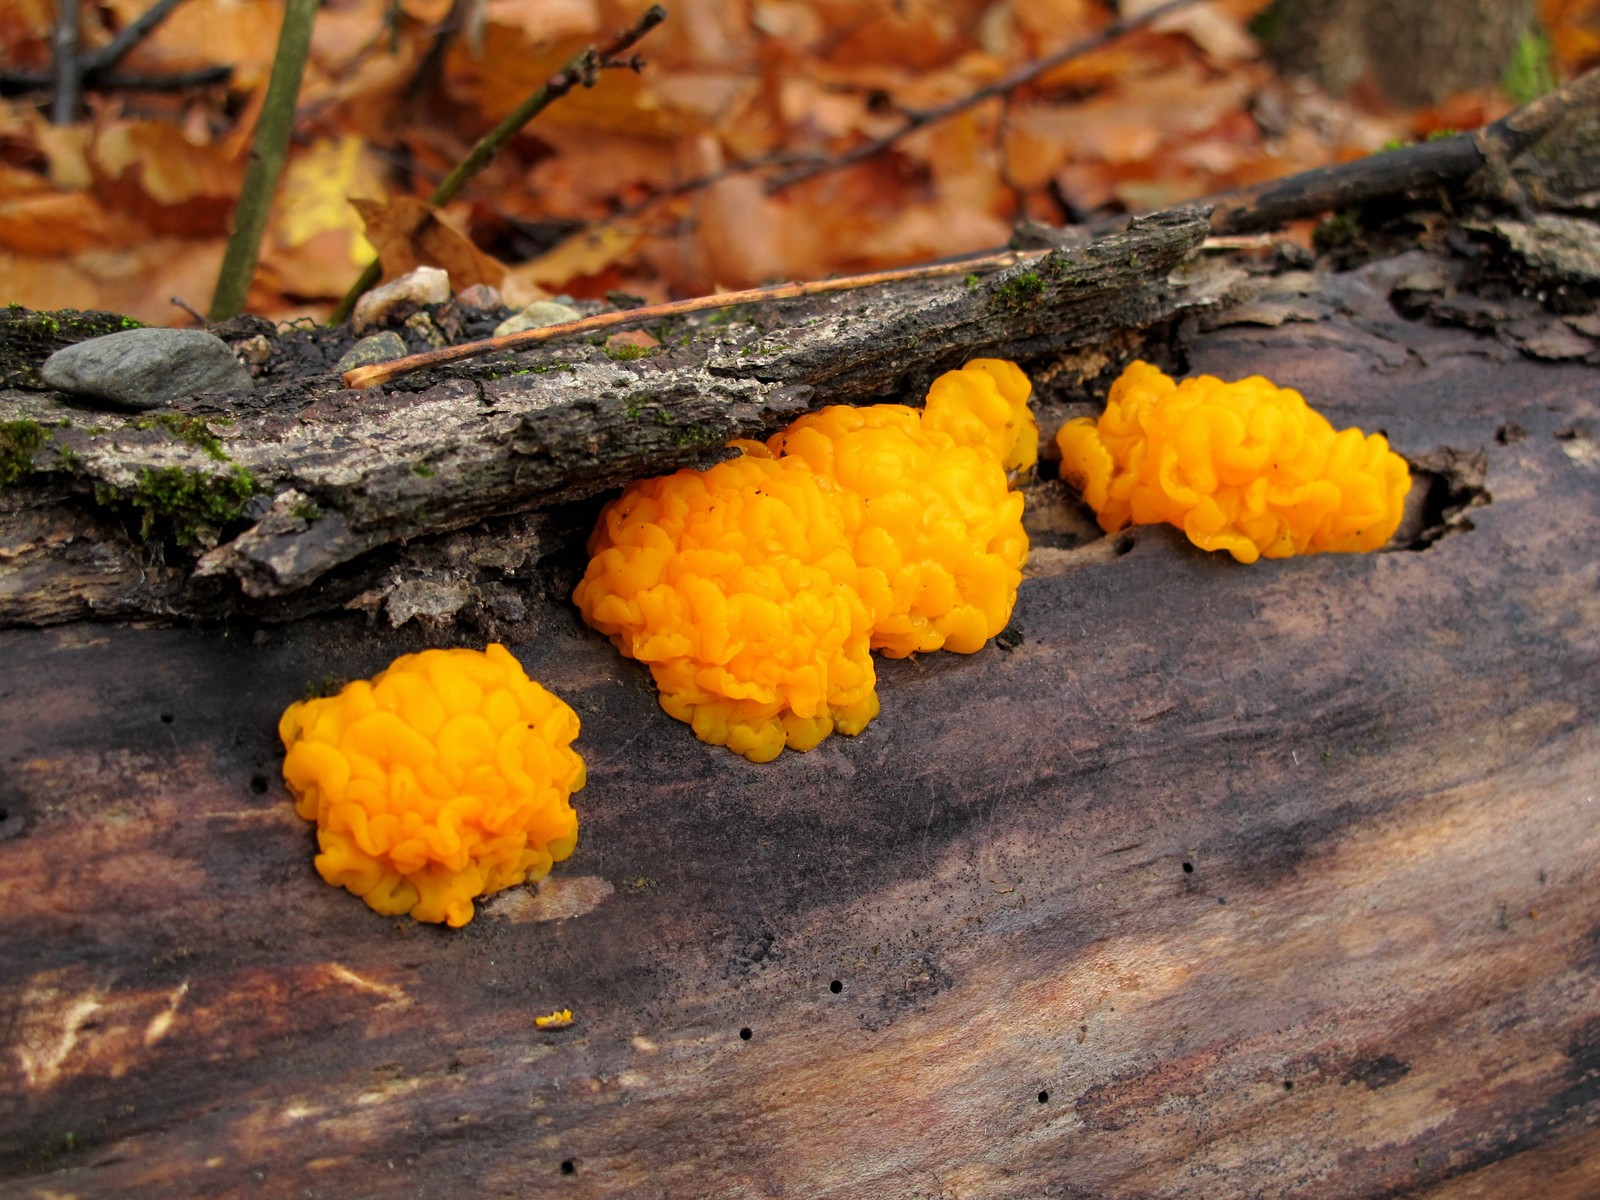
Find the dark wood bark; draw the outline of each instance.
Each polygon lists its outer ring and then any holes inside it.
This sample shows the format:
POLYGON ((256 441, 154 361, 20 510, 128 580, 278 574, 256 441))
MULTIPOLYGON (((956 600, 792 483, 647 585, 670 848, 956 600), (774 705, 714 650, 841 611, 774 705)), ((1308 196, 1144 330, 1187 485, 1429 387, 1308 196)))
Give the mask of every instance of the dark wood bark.
POLYGON ((217 615, 240 610, 277 618, 344 604, 397 561, 396 553, 414 540, 599 493, 642 475, 712 461, 731 437, 762 436, 812 405, 919 396, 933 376, 982 353, 1027 359, 1091 344, 1172 316, 1185 301, 1167 277, 1207 231, 1204 213, 1188 210, 1138 220, 1128 231, 975 281, 888 286, 764 309, 753 319, 699 326, 656 357, 615 362, 596 346, 553 346, 406 379, 379 391, 346 392, 327 374, 217 405, 197 400, 162 423, 69 411, 50 395, 0 391, 0 419, 33 419, 50 428, 51 445, 37 457, 52 472, 40 484, 0 490, 0 624, 42 624, 84 616, 217 615), (195 510, 218 489, 232 521, 195 510), (183 421, 214 418, 215 446, 183 421), (87 562, 85 538, 102 545, 87 562), (118 520, 137 534, 119 537, 118 520))
MULTIPOLYGON (((0 897, 0 1179, 19 1197, 229 1196, 940 1197, 1593 1197, 1600 1189, 1600 590, 1600 396, 1593 364, 1545 361, 1501 335, 1526 314, 1473 319, 1438 258, 1416 252, 1348 274, 1258 280, 1246 305, 1196 322, 1174 349, 1190 372, 1266 376, 1301 389, 1338 424, 1379 428, 1419 464, 1423 530, 1388 552, 1241 565, 1198 552, 1167 528, 1097 539, 1057 483, 1035 484, 1027 512, 1035 548, 1010 631, 981 652, 880 664, 883 713, 864 733, 759 767, 700 743, 658 709, 646 674, 581 625, 563 599, 577 565, 546 560, 548 589, 519 586, 537 632, 512 644, 531 672, 578 708, 590 771, 578 850, 543 887, 501 895, 459 932, 382 919, 311 873, 312 836, 282 793, 274 719, 311 679, 367 675, 429 636, 324 617, 257 632, 102 624, 0 632, 0 897), (541 1031, 532 1018, 570 1005, 571 1028, 541 1031)), ((455 381, 377 400, 380 413, 453 403, 455 381)), ((1031 363, 1041 382, 1093 368, 1093 350, 1031 363)))

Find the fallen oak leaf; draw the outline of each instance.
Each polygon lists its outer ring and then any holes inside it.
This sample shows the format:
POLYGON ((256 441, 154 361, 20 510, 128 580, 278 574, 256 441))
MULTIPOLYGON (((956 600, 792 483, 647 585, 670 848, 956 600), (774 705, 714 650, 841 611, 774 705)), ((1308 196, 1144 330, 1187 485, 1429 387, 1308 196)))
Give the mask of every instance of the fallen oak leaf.
POLYGON ((396 197, 386 201, 352 198, 350 202, 364 221, 367 237, 376 249, 387 277, 397 277, 424 265, 440 268, 449 274, 454 291, 479 284, 499 288, 506 277, 507 266, 476 247, 468 237, 448 224, 440 211, 413 197, 396 197))

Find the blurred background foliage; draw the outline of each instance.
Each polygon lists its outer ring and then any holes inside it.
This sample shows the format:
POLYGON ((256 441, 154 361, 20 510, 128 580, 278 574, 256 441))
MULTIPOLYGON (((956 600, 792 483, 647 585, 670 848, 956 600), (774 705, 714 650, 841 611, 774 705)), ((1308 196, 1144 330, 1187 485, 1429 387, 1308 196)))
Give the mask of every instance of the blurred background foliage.
MULTIPOLYGON (((1001 245, 1023 217, 1054 224, 1153 208, 1371 153, 1389 143, 1479 125, 1600 59, 1600 0, 1203 0, 995 99, 910 134, 873 158, 772 190, 786 166, 827 159, 896 129, 909 114, 964 96, 1155 2, 1075 0, 669 0, 669 20, 639 45, 644 71, 610 70, 541 113, 443 214, 445 232, 478 281, 495 283, 512 302, 563 293, 586 298, 619 289, 652 300, 906 264, 1001 245)), ((283 0, 184 0, 112 70, 91 81, 67 122, 52 122, 54 1, 6 0, 0 21, 0 300, 40 308, 110 308, 156 323, 185 324, 210 301, 282 17, 283 0)), ((268 318, 324 317, 373 254, 362 212, 377 242, 467 153, 473 142, 581 49, 635 20, 647 0, 326 0, 318 10, 291 149, 247 307, 268 318)), ((151 0, 83 0, 78 15, 79 53, 92 55, 151 8, 151 0)))

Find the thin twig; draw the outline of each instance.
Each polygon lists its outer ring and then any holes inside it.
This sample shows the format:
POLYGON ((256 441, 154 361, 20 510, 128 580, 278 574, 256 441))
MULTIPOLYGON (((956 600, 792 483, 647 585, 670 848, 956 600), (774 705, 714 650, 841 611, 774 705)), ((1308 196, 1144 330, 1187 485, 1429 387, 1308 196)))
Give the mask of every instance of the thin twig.
MULTIPOLYGON (((85 75, 82 81, 83 90, 102 92, 119 91, 154 92, 171 92, 228 83, 232 77, 234 69, 231 65, 220 65, 167 74, 103 73, 85 75)), ((0 72, 0 96, 18 95, 53 88, 55 80, 52 73, 20 71, 0 72)))
POLYGON ((1050 251, 1042 249, 1029 251, 1007 251, 970 258, 872 273, 735 291, 600 314, 568 322, 434 350, 347 371, 342 377, 346 388, 366 388, 419 369, 438 366, 489 353, 625 325, 632 325, 706 310, 732 307, 741 304, 807 297, 887 283, 990 271, 1042 256, 1050 251))
POLYGON ((52 123, 58 125, 71 124, 76 118, 81 95, 82 65, 78 57, 80 6, 79 0, 59 0, 57 23, 54 36, 54 96, 51 113, 52 123))
POLYGON ((83 66, 85 75, 96 75, 112 70, 130 50, 154 31, 183 0, 157 0, 156 4, 119 32, 107 45, 85 57, 83 66))
POLYGON ((287 154, 304 67, 309 49, 317 0, 288 0, 248 167, 210 309, 212 321, 227 320, 242 311, 259 257, 260 245, 287 154))
POLYGON ((1137 16, 1121 18, 1095 33, 1045 58, 1032 63, 993 83, 935 108, 910 112, 899 128, 825 161, 798 168, 771 181, 767 191, 774 192, 821 174, 845 168, 875 156, 917 130, 949 118, 993 98, 1008 94, 1068 61, 1094 51, 1171 13, 1195 4, 1199 0, 1168 0, 1168 2, 1137 16))
MULTIPOLYGON (((560 70, 485 135, 428 198, 428 205, 437 208, 448 204, 472 177, 484 169, 503 146, 512 139, 531 118, 577 86, 593 87, 602 68, 624 66, 637 70, 642 64, 637 57, 624 60, 620 57, 668 16, 658 3, 645 11, 635 22, 599 51, 591 46, 573 56, 560 70)), ((329 318, 329 325, 338 325, 348 318, 359 298, 382 278, 381 260, 373 260, 354 283, 329 318)))

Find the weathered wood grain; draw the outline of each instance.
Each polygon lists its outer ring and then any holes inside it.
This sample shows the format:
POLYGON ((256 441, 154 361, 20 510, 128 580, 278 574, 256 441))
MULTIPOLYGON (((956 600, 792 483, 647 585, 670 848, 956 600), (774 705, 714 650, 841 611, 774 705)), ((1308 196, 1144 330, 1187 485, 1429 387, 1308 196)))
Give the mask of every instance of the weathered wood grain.
POLYGON ((646 676, 532 587, 524 597, 540 628, 513 651, 580 711, 590 772, 578 851, 536 896, 504 896, 459 932, 382 919, 311 873, 312 836, 283 796, 272 722, 310 678, 370 673, 424 638, 326 619, 266 630, 88 625, 0 634, 0 963, 0 1191, 21 1197, 779 1197, 1593 1197, 1600 1189, 1600 413, 1594 368, 1535 363, 1480 335, 1399 321, 1387 299, 1393 270, 1325 280, 1336 316, 1274 328, 1223 325, 1188 344, 1189 367, 1233 376, 1257 371, 1304 390, 1338 422, 1382 428, 1406 455, 1483 454, 1488 498, 1428 548, 1240 566, 1157 529, 1078 546, 1040 488, 1030 514, 1038 544, 1005 647, 879 665, 884 713, 864 734, 759 767, 696 741, 658 710, 646 676), (539 1031, 532 1018, 566 1005, 573 1027, 539 1031))

